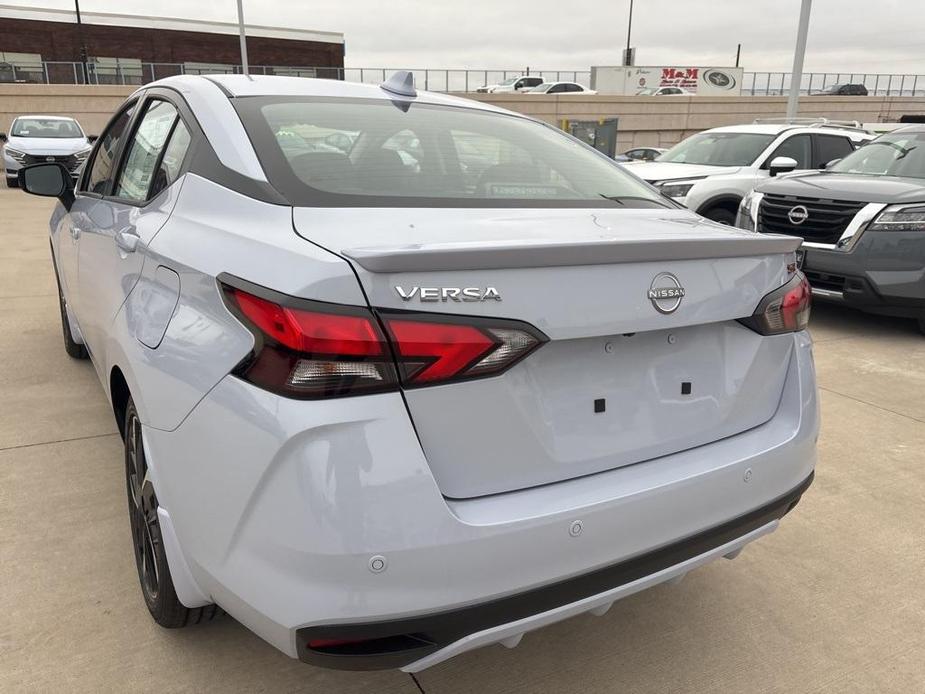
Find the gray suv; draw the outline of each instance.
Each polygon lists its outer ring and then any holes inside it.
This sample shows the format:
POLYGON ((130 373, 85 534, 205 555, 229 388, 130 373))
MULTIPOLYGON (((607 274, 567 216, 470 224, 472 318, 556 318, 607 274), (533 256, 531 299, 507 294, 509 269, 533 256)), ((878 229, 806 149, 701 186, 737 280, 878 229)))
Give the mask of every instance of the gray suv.
POLYGON ((828 166, 824 172, 777 177, 760 185, 741 202, 736 226, 764 233, 782 233, 802 237, 802 266, 817 297, 839 301, 868 312, 917 319, 920 330, 925 334, 925 125, 913 125, 885 134, 828 166))

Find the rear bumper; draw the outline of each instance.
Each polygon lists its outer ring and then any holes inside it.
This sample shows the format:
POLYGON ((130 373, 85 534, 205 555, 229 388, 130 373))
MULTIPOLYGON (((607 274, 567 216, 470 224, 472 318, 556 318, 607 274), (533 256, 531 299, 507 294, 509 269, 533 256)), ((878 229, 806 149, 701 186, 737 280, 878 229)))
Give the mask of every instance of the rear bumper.
POLYGON ((295 401, 277 397, 230 376, 218 384, 173 432, 145 428, 149 465, 158 496, 175 529, 182 571, 170 557, 172 573, 189 575, 197 592, 216 602, 239 621, 290 656, 333 667, 426 667, 439 659, 581 612, 684 571, 753 538, 749 533, 776 521, 791 506, 814 469, 818 414, 811 340, 806 332, 796 333, 779 406, 771 420, 744 433, 679 453, 569 481, 473 499, 453 500, 443 497, 424 456, 399 393, 390 393, 325 401, 295 401), (415 634, 412 654, 405 639, 382 644, 375 660, 310 653, 304 637, 342 640, 380 627, 385 635, 415 634), (385 558, 377 571, 374 558, 385 558))
POLYGON ((406 619, 359 624, 323 625, 304 628, 297 632, 296 639, 300 660, 314 665, 349 670, 400 667, 410 672, 418 671, 476 647, 518 637, 528 631, 588 611, 601 611, 617 599, 676 577, 721 556, 735 553, 751 541, 776 529, 778 521, 794 508, 813 480, 812 473, 795 488, 760 508, 732 520, 648 553, 572 578, 511 596, 455 610, 406 619), (313 640, 330 641, 358 641, 354 646, 312 649, 307 645, 313 640))
POLYGON ((804 270, 817 296, 824 299, 836 300, 865 311, 903 317, 920 317, 925 315, 925 232, 866 232, 850 251, 807 248, 804 264, 804 270))

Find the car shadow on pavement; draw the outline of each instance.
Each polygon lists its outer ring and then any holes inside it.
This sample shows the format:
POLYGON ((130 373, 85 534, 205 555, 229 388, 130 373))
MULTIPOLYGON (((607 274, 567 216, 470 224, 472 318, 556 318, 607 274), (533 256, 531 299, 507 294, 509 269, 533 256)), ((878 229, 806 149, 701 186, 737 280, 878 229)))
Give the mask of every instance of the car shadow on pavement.
POLYGON ((815 301, 813 305, 809 328, 816 342, 857 336, 908 337, 920 337, 925 341, 925 335, 920 334, 915 320, 870 314, 847 306, 832 302, 815 301))

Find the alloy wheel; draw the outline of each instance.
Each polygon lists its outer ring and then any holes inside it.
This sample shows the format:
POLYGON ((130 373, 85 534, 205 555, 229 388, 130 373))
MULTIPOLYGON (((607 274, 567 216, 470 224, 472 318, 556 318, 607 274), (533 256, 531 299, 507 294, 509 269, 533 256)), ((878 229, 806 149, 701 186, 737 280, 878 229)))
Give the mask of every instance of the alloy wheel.
POLYGON ((153 486, 148 476, 140 423, 136 414, 132 413, 127 423, 126 432, 126 469, 128 498, 131 528, 137 568, 146 600, 152 603, 157 599, 160 584, 157 559, 161 538, 157 514, 157 501, 153 486))

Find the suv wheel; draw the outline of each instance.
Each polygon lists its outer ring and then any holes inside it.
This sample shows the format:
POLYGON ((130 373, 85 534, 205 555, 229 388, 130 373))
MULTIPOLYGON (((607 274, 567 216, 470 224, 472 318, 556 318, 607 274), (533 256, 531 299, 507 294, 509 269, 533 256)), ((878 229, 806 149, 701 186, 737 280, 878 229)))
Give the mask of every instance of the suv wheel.
POLYGON ((155 622, 166 628, 176 628, 211 620, 222 611, 215 604, 194 608, 186 608, 177 598, 168 565, 157 513, 158 503, 154 487, 148 474, 141 425, 133 401, 130 397, 127 405, 124 425, 125 439, 125 463, 128 504, 133 545, 138 574, 145 603, 155 622))
POLYGON ((715 207, 703 213, 703 216, 720 224, 732 226, 735 223, 736 213, 721 207, 715 207))
POLYGON ((925 316, 923 316, 918 318, 918 326, 920 331, 924 336, 925 334, 925 316))
POLYGON ((8 188, 17 188, 19 187, 18 183, 18 179, 14 177, 6 177, 6 184, 8 188))

